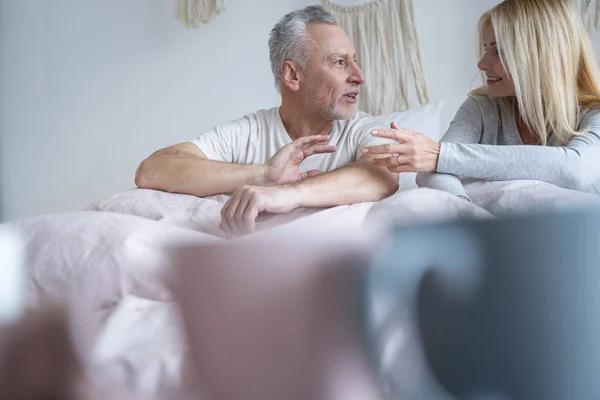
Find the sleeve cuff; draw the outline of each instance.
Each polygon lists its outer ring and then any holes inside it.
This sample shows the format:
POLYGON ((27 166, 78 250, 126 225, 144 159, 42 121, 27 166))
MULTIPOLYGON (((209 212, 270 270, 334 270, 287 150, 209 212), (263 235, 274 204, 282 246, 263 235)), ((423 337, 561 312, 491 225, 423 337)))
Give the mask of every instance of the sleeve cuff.
POLYGON ((454 158, 454 147, 452 143, 446 143, 442 142, 440 145, 440 152, 438 158, 437 171, 435 171, 439 173, 450 174, 454 174, 451 168, 452 162, 454 158))
POLYGON ((447 174, 437 173, 421 173, 417 175, 417 183, 419 187, 425 187, 444 191, 454 195, 468 197, 460 179, 456 176, 447 174))

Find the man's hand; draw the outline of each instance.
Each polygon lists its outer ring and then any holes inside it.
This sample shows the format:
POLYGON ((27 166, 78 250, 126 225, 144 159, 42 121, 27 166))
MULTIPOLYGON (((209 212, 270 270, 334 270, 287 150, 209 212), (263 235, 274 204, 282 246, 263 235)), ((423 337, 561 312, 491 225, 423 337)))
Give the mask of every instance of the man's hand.
POLYGON ((286 186, 243 186, 236 190, 228 201, 224 206, 221 212, 222 219, 220 227, 227 237, 237 236, 254 232, 255 230, 255 221, 257 217, 261 212, 277 213, 287 213, 298 207, 297 202, 297 192, 293 187, 285 185, 286 186))
POLYGON ((330 135, 314 135, 297 139, 279 150, 265 165, 265 181, 266 185, 280 185, 295 182, 308 177, 318 175, 322 171, 312 170, 300 174, 298 170, 299 165, 308 157, 315 154, 330 153, 336 151, 336 146, 330 146, 326 144, 330 139, 330 135))

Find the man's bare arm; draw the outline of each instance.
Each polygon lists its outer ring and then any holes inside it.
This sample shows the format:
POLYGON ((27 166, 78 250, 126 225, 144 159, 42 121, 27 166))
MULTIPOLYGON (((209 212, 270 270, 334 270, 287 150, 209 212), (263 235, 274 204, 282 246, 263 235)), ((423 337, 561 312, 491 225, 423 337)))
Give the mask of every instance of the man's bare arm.
POLYGON ((330 172, 294 183, 289 185, 298 193, 294 196, 298 199, 297 207, 325 207, 352 204, 362 202, 378 201, 389 196, 398 190, 398 174, 372 164, 370 157, 363 157, 358 161, 347 165, 330 172))
POLYGON ((358 161, 347 165, 336 170, 293 183, 270 187, 244 186, 235 191, 222 210, 222 216, 221 229, 229 236, 253 232, 255 228, 255 221, 258 215, 263 212, 280 213, 287 213, 298 207, 325 207, 351 204, 365 202, 378 201, 394 193, 398 188, 398 174, 390 172, 387 168, 376 166, 371 163, 372 157, 363 157, 358 161))
POLYGON ((189 194, 201 197, 221 193, 230 193, 239 187, 245 185, 262 185, 264 181, 264 166, 259 164, 245 165, 208 160, 199 148, 192 143, 182 143, 158 151, 154 153, 140 164, 136 172, 135 181, 136 187, 159 190, 169 192, 189 194))
POLYGON ((298 172, 298 167, 304 159, 314 154, 328 153, 335 151, 337 147, 326 145, 330 138, 328 135, 315 135, 298 139, 280 149, 266 164, 255 164, 247 165, 209 160, 194 143, 183 143, 157 151, 141 163, 136 172, 135 182, 138 187, 177 193, 189 194, 201 197, 224 193, 230 193, 245 185, 261 186, 266 185, 279 185, 294 182, 318 174, 319 171, 298 172))

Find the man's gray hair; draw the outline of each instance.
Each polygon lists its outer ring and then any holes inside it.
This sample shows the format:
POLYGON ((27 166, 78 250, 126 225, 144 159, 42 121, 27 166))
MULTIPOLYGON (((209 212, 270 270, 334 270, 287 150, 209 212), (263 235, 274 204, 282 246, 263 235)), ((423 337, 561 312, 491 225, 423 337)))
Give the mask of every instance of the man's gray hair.
POLYGON ((270 34, 269 42, 270 62, 275 81, 275 85, 278 91, 281 89, 281 66, 284 61, 289 60, 297 63, 303 71, 305 70, 308 62, 308 53, 310 42, 307 32, 307 25, 312 22, 319 22, 337 25, 337 21, 333 14, 320 5, 313 5, 300 10, 294 11, 286 15, 275 25, 270 34))

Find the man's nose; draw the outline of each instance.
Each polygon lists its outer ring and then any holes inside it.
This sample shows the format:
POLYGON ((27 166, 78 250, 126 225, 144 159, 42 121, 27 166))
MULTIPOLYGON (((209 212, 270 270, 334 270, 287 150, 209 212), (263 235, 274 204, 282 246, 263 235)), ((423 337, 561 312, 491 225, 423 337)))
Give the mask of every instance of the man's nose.
POLYGON ((350 82, 356 84, 360 85, 365 83, 365 78, 359 66, 355 63, 353 63, 353 69, 349 78, 350 82))

